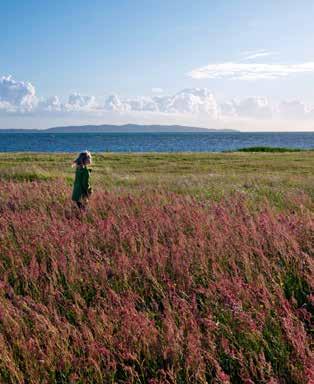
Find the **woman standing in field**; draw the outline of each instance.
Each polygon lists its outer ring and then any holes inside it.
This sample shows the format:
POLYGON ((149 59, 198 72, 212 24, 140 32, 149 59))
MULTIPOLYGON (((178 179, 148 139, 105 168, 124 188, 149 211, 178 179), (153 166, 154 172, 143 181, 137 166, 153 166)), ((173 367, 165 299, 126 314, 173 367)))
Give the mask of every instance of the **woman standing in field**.
POLYGON ((88 169, 86 166, 92 163, 92 159, 91 155, 89 151, 84 151, 79 154, 78 158, 74 161, 72 167, 76 166, 75 179, 73 187, 72 200, 75 201, 79 209, 85 209, 88 202, 88 197, 92 194, 92 189, 90 183, 90 175, 91 169, 88 169))

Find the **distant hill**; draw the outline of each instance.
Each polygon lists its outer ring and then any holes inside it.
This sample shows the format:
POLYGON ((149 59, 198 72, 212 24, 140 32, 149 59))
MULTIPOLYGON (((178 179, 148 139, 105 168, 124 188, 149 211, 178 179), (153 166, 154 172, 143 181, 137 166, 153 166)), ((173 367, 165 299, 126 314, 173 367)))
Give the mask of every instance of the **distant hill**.
POLYGON ((83 132, 88 133, 98 133, 102 132, 113 133, 149 133, 182 132, 237 132, 236 130, 230 129, 210 129, 204 128, 183 126, 177 125, 147 125, 127 124, 125 125, 94 125, 72 126, 63 126, 44 129, 0 129, 0 132, 25 133, 25 132, 34 133, 38 133, 42 132, 49 133, 79 133, 83 132))

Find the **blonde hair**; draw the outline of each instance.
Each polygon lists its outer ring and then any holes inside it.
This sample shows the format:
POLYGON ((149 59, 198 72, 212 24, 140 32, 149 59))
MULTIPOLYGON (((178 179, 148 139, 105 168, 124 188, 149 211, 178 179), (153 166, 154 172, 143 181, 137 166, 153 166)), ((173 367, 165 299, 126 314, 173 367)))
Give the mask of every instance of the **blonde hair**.
POLYGON ((89 159, 91 164, 92 160, 92 157, 90 152, 86 150, 86 151, 80 153, 78 157, 73 161, 72 166, 72 167, 77 166, 77 167, 81 167, 85 165, 86 165, 88 159, 89 159))

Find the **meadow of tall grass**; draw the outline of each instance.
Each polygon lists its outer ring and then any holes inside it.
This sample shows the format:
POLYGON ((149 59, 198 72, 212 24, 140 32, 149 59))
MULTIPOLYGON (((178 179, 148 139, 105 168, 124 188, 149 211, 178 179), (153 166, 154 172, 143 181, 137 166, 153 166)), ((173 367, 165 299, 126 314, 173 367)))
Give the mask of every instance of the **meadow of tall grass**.
MULTIPOLYGON (((254 202, 267 198, 270 202, 278 207, 285 208, 288 202, 285 197, 287 193, 298 194, 307 193, 314 201, 314 151, 300 151, 302 152, 282 153, 264 152, 252 153, 241 152, 233 153, 149 153, 144 154, 130 153, 99 153, 93 154, 94 163, 92 177, 93 186, 97 189, 104 189, 120 194, 130 193, 135 194, 141 194, 143 189, 164 189, 181 194, 194 196, 219 201, 224 195, 240 191, 245 194, 254 202)), ((61 177, 70 187, 73 182, 73 170, 70 165, 77 154, 33 153, 0 153, 0 181, 10 180, 21 181, 52 181, 61 177)))
POLYGON ((0 183, 0 382, 9 384, 68 383, 92 384, 109 383, 231 383, 300 384, 313 383, 313 361, 310 348, 311 316, 313 312, 313 266, 314 238, 313 201, 307 193, 285 194, 286 208, 280 209, 265 197, 254 204, 244 191, 222 195, 220 199, 183 194, 153 187, 134 194, 96 188, 86 213, 81 214, 70 202, 71 188, 64 179, 21 181, 5 179, 0 183))

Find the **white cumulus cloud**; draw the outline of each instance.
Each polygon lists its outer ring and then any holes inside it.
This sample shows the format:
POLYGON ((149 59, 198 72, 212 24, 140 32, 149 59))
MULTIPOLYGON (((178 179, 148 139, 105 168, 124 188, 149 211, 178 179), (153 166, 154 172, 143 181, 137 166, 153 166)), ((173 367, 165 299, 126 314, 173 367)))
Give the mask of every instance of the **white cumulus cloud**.
POLYGON ((0 108, 12 112, 19 111, 23 112, 32 110, 37 103, 37 100, 35 88, 30 82, 17 81, 12 78, 12 76, 4 76, 0 78, 0 108))
POLYGON ((180 92, 169 98, 167 103, 166 103, 164 112, 177 113, 190 113, 194 114, 203 113, 207 114, 216 119, 218 112, 217 103, 212 93, 207 89, 193 88, 191 89, 185 89, 180 92))
POLYGON ((148 97, 140 97, 136 98, 130 98, 125 100, 125 102, 128 106, 128 110, 133 111, 142 111, 155 112, 159 111, 159 107, 157 102, 152 98, 148 97))
POLYGON ((64 109, 70 111, 89 111, 94 109, 97 108, 97 104, 96 99, 94 96, 85 96, 78 93, 74 93, 69 95, 68 102, 64 104, 64 109))
POLYGON ((122 112, 126 112, 131 110, 131 108, 128 102, 126 101, 121 100, 118 95, 109 95, 105 100, 104 106, 103 106, 105 110, 115 112, 121 113, 122 112))
POLYGON ((61 112, 65 113, 70 112, 93 112, 99 107, 95 97, 93 96, 85 96, 78 93, 74 93, 69 95, 67 102, 62 102, 58 96, 49 97, 40 101, 37 106, 36 111, 39 112, 61 112))
POLYGON ((63 109, 63 106, 58 96, 54 96, 50 97, 46 98, 48 99, 43 100, 38 103, 38 110, 45 111, 49 112, 60 111, 63 109))

